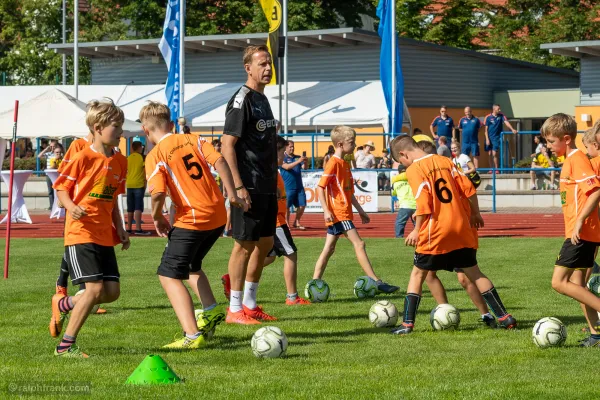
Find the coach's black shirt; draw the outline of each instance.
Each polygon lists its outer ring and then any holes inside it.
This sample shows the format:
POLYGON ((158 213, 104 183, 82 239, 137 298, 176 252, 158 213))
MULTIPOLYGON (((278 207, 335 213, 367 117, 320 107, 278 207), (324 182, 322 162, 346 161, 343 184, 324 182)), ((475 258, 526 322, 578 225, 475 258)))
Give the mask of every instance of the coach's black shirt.
POLYGON ((224 134, 235 136, 239 138, 235 146, 238 168, 243 184, 250 193, 275 194, 277 190, 277 169, 276 126, 277 122, 274 118, 270 105, 266 96, 244 85, 235 93, 227 104, 224 134))

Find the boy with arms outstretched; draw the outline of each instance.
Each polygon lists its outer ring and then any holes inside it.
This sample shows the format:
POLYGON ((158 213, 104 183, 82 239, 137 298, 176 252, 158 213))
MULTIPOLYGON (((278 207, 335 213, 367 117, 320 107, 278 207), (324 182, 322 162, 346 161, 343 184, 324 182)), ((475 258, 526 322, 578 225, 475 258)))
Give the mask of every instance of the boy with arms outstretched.
POLYGON ((493 284, 479 269, 476 258, 478 239, 474 229, 482 227, 483 223, 480 213, 475 189, 466 176, 459 171, 449 158, 425 153, 410 136, 401 136, 394 139, 391 145, 391 150, 393 158, 407 167, 407 177, 417 201, 416 221, 415 228, 405 240, 406 244, 416 247, 414 263, 405 298, 403 323, 398 327, 391 330, 393 334, 409 334, 413 331, 416 313, 421 297, 422 285, 430 271, 462 269, 471 282, 475 283, 481 294, 497 317, 500 325, 506 329, 516 328, 516 320, 507 313, 493 284))
POLYGON ((579 344, 583 347, 600 347, 600 333, 595 325, 598 318, 597 313, 600 309, 600 299, 585 287, 585 270, 593 268, 597 246, 600 244, 600 222, 598 216, 598 203, 600 199, 600 182, 587 156, 576 148, 577 125, 573 117, 560 113, 552 116, 546 120, 541 129, 542 138, 546 139, 548 148, 554 152, 557 157, 566 156, 560 175, 560 193, 565 222, 565 239, 556 261, 552 278, 553 289, 580 302, 589 325, 591 335, 579 344))
POLYGON ((331 133, 331 139, 336 151, 326 166, 317 188, 318 197, 323 209, 325 222, 328 228, 324 249, 318 259, 314 269, 313 279, 321 279, 329 259, 333 254, 340 235, 344 234, 352 243, 358 260, 365 274, 376 281, 378 291, 384 293, 393 293, 400 287, 385 283, 376 275, 366 252, 366 245, 359 235, 353 223, 353 216, 352 205, 356 208, 364 224, 368 223, 370 219, 354 196, 354 181, 348 164, 344 160, 344 156, 353 153, 355 146, 356 132, 348 126, 336 126, 331 133))
MULTIPOLYGON (((123 251, 129 247, 129 238, 124 228, 117 204, 118 195, 125 192, 125 182, 127 170, 127 162, 124 156, 114 150, 118 144, 123 131, 124 113, 112 100, 89 102, 85 121, 94 136, 93 144, 77 153, 67 164, 54 184, 59 201, 67 211, 65 230, 65 251, 68 268, 73 285, 86 283, 86 290, 81 296, 72 297, 59 292, 52 297, 52 322, 62 321, 62 315, 71 312, 71 316, 63 337, 55 352, 56 356, 84 358, 89 357, 78 349, 75 343, 78 334, 94 305, 102 303, 109 303, 117 300, 120 294, 119 271, 114 250, 114 246, 121 242, 123 251)), ((60 334, 62 326, 56 325, 55 329, 56 335, 60 334)))
POLYGON ((235 194, 231 173, 225 160, 208 141, 194 135, 172 134, 173 123, 170 119, 170 110, 165 104, 150 102, 140 110, 140 118, 144 131, 155 146, 148 155, 145 162, 148 190, 151 195, 152 215, 157 233, 162 237, 168 237, 168 242, 163 254, 157 273, 185 333, 183 338, 165 346, 172 349, 195 349, 205 346, 205 335, 225 319, 225 313, 219 309, 207 279, 201 270, 203 259, 223 232, 227 220, 223 196, 210 170, 209 163, 217 170, 230 196, 231 206, 241 206, 242 202, 235 194), (203 304, 203 312, 196 321, 192 298, 182 280, 187 280, 203 304), (175 221, 173 229, 162 212, 167 193, 175 206, 175 221))

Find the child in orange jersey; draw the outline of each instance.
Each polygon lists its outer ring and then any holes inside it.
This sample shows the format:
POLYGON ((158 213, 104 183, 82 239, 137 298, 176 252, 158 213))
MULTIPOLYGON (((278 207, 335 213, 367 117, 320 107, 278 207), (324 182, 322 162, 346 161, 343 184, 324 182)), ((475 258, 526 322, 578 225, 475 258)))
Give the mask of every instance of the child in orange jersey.
POLYGON ((63 314, 72 311, 70 319, 62 340, 55 351, 55 355, 65 357, 88 358, 86 354, 82 353, 75 344, 76 337, 95 304, 114 302, 120 295, 119 273, 114 246, 121 242, 123 251, 129 247, 129 238, 123 227, 123 223, 117 205, 117 196, 125 191, 125 181, 127 170, 127 162, 124 156, 114 150, 122 134, 122 127, 124 116, 121 109, 109 100, 100 102, 95 101, 89 102, 86 117, 86 124, 94 134, 94 143, 78 152, 66 165, 54 185, 59 199, 67 211, 65 230, 65 249, 68 268, 73 284, 86 283, 86 290, 82 295, 74 297, 66 296, 62 293, 54 294, 52 301, 52 317, 50 330, 53 337, 57 337, 62 328, 63 314))
POLYGON ((356 208, 364 224, 369 223, 370 219, 354 196, 354 181, 348 164, 344 160, 344 156, 352 153, 355 147, 356 132, 348 126, 336 126, 331 133, 331 139, 336 151, 326 166, 317 188, 318 197, 323 209, 325 222, 328 229, 324 248, 317 261, 312 279, 321 279, 330 258, 333 254, 340 235, 344 234, 352 243, 358 260, 365 274, 376 281, 378 291, 384 293, 393 293, 400 288, 386 283, 376 275, 366 252, 366 245, 359 235, 353 223, 353 214, 352 205, 356 208))
MULTIPOLYGON (((264 266, 270 265, 275 261, 276 257, 284 256, 284 276, 287 290, 286 305, 298 305, 311 304, 308 300, 300 297, 297 292, 297 249, 294 242, 286 220, 287 206, 287 199, 284 181, 279 173, 277 177, 278 197, 278 209, 276 229, 273 248, 265 259, 264 266)), ((284 155, 288 143, 283 137, 279 136, 277 138, 278 166, 283 165, 284 155)))
POLYGON ((556 291, 580 302, 589 325, 591 335, 579 344, 583 347, 600 347, 600 333, 596 327, 597 313, 600 309, 600 299, 585 288, 585 270, 593 268, 596 250, 600 242, 600 222, 598 216, 598 203, 600 199, 600 182, 594 169, 587 156, 576 148, 577 125, 574 119, 568 115, 559 113, 552 116, 546 120, 541 129, 542 136, 546 139, 548 148, 554 152, 557 157, 566 156, 560 175, 560 193, 565 222, 565 240, 556 261, 552 278, 552 286, 556 291))
POLYGON ((402 325, 393 329, 391 333, 404 335, 412 332, 417 309, 421 298, 422 285, 430 271, 448 270, 452 271, 458 268, 476 285, 485 300, 496 315, 501 326, 508 329, 516 327, 516 321, 505 309, 492 283, 479 269, 476 258, 478 238, 474 229, 483 226, 475 190, 470 181, 448 158, 424 152, 411 137, 401 136, 394 139, 391 145, 391 150, 393 158, 407 167, 407 177, 417 201, 416 221, 415 228, 405 240, 406 245, 416 246, 414 265, 408 285, 404 306, 404 317, 402 325))
POLYGON ((225 314, 219 309, 206 276, 202 271, 203 259, 223 232, 226 221, 226 215, 223 196, 210 170, 209 164, 214 166, 230 196, 231 206, 242 206, 242 201, 236 195, 230 170, 225 160, 209 142, 195 135, 172 134, 173 125, 168 107, 162 103, 150 102, 140 110, 140 118, 145 132, 155 145, 146 158, 145 165, 153 219, 157 233, 162 237, 168 237, 168 242, 163 254, 157 274, 184 331, 184 337, 163 347, 175 349, 195 349, 205 346, 205 334, 211 331, 225 319, 225 314), (161 212, 168 194, 176 209, 174 228, 161 212), (203 311, 196 320, 192 299, 184 283, 186 279, 203 304, 203 311))

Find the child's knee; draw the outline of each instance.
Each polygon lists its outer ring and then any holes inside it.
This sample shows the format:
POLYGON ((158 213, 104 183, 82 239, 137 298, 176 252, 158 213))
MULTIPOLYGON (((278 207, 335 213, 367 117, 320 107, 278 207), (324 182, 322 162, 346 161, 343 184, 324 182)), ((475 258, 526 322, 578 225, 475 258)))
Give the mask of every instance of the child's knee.
POLYGON ((366 248, 366 243, 361 239, 359 239, 353 242, 353 244, 354 248, 357 250, 363 250, 363 252, 366 248))
POLYGON ((437 281, 439 279, 434 271, 429 271, 426 276, 425 279, 426 282, 429 283, 437 281))
POLYGON ((472 283, 468 277, 463 273, 460 273, 456 275, 459 283, 460 283, 463 288, 465 288, 469 287, 472 283))
POLYGON ((559 279, 553 276, 551 284, 553 289, 557 292, 562 294, 563 292, 563 287, 565 282, 561 279, 559 279))
POLYGON ((113 302, 117 300, 120 296, 120 286, 116 285, 111 285, 109 286, 105 285, 104 288, 104 292, 103 301, 107 303, 113 302))

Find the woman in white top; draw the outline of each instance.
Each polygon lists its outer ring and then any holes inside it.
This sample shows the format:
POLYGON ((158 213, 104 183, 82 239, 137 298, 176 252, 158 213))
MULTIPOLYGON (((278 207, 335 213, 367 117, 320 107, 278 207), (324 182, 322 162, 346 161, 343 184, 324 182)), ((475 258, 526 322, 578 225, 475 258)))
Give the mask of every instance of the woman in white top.
POLYGON ((371 141, 366 141, 368 142, 364 145, 364 149, 362 153, 356 155, 356 167, 360 169, 373 169, 376 167, 376 163, 374 155, 370 153, 375 149, 375 144, 371 141))
POLYGON ((465 175, 469 174, 476 171, 474 164, 470 158, 470 157, 465 154, 460 154, 460 149, 461 147, 459 141, 453 141, 451 145, 451 150, 453 158, 452 160, 455 165, 459 165, 465 175))

